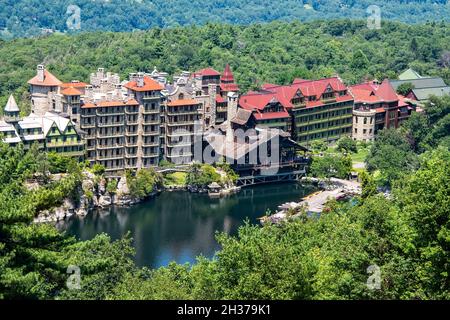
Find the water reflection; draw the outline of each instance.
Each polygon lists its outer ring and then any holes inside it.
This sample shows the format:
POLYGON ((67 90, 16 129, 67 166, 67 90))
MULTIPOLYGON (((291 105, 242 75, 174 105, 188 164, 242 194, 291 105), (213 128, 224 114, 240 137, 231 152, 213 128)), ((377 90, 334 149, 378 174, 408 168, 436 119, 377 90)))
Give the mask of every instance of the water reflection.
POLYGON ((195 261, 195 257, 201 254, 208 257, 212 257, 219 247, 215 239, 216 231, 234 234, 246 218, 253 223, 258 223, 257 218, 263 216, 267 209, 274 210, 281 204, 285 202, 298 200, 313 191, 294 183, 264 185, 246 189, 235 195, 218 199, 210 199, 207 195, 195 194, 184 192, 165 192, 156 198, 129 208, 111 208, 107 210, 100 210, 83 218, 74 217, 57 225, 60 229, 83 240, 91 239, 97 234, 104 232, 110 235, 114 239, 118 239, 130 230, 136 251, 136 263, 140 266, 159 267, 167 264, 171 261, 182 263, 195 261))

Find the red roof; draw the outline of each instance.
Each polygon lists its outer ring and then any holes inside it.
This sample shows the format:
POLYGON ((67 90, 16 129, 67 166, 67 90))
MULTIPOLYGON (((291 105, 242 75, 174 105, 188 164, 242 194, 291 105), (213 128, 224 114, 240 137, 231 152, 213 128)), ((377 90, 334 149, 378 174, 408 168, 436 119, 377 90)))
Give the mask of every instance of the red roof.
POLYGON ((226 66, 223 74, 222 75, 221 80, 225 82, 234 82, 234 76, 229 65, 230 64, 226 64, 226 66))
POLYGON ((175 100, 167 103, 169 104, 166 105, 171 106, 183 106, 198 105, 199 103, 197 100, 193 99, 178 99, 180 100, 175 100))
POLYGON ((399 107, 409 106, 409 104, 404 100, 407 98, 401 95, 398 95, 399 99, 399 107))
POLYGON ((78 96, 82 94, 78 89, 72 87, 68 87, 68 88, 62 90, 61 93, 62 94, 68 96, 78 96))
POLYGON ((215 70, 211 68, 204 68, 194 73, 194 76, 220 76, 220 73, 215 70))
POLYGON ((148 91, 160 91, 164 89, 164 87, 158 83, 158 82, 147 76, 144 76, 143 79, 144 85, 141 87, 138 86, 136 81, 131 81, 126 84, 125 83, 125 87, 131 90, 139 92, 148 91))
POLYGON ((216 97, 216 102, 219 103, 223 103, 227 102, 221 95, 217 94, 216 97))
POLYGON ((239 91, 239 86, 237 84, 233 83, 221 83, 220 85, 220 89, 223 91, 229 92, 233 91, 234 92, 239 91))
MULTIPOLYGON (((289 109, 293 107, 292 100, 297 94, 306 97, 315 97, 315 101, 309 101, 309 99, 305 99, 306 108, 324 105, 324 101, 320 100, 322 95, 324 94, 329 87, 334 91, 344 91, 348 89, 341 80, 337 77, 315 80, 299 80, 298 78, 295 84, 282 86, 270 84, 263 84, 262 87, 263 90, 259 92, 250 92, 240 98, 239 103, 242 108, 250 110, 256 109, 261 110, 270 102, 279 102, 284 108, 289 109)), ((353 97, 347 93, 346 95, 340 96, 336 96, 336 101, 340 102, 353 100, 353 97)))
POLYGON ((86 102, 88 103, 83 104, 81 108, 87 108, 106 107, 118 107, 139 105, 139 104, 135 99, 131 99, 126 102, 122 101, 103 101, 96 103, 86 102))
POLYGON ((261 120, 280 119, 285 119, 290 117, 288 112, 284 111, 280 112, 271 112, 263 113, 255 112, 254 115, 255 119, 257 120, 261 120))
POLYGON ((381 85, 373 82, 368 82, 356 85, 350 87, 350 91, 351 91, 355 99, 355 103, 362 103, 373 104, 387 102, 394 102, 399 101, 399 97, 393 88, 388 80, 386 78, 381 85))
POLYGON ((76 88, 85 88, 88 84, 83 82, 73 81, 75 82, 63 83, 59 86, 62 88, 67 88, 71 87, 76 88))
POLYGON ((32 85, 41 86, 58 86, 62 84, 62 82, 58 79, 55 76, 45 69, 44 70, 44 81, 39 81, 38 77, 37 75, 28 81, 28 84, 32 85))

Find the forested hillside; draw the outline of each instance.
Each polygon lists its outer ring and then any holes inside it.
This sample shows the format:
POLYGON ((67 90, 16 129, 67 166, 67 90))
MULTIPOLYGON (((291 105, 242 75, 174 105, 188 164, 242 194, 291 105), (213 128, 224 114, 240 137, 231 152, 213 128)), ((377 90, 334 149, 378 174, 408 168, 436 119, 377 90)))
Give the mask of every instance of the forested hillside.
POLYGON ((253 226, 248 224, 240 228, 238 236, 234 237, 224 234, 217 236, 221 246, 214 259, 199 258, 194 265, 180 265, 173 263, 168 266, 154 270, 135 267, 132 258, 133 250, 129 239, 112 242, 107 235, 98 235, 93 240, 81 242, 58 232, 52 225, 30 223, 38 211, 61 203, 65 196, 81 185, 80 176, 83 165, 68 161, 66 177, 43 188, 25 188, 23 182, 32 177, 45 177, 51 162, 48 156, 34 148, 27 152, 20 146, 14 148, 0 142, 0 299, 263 299, 450 299, 449 271, 450 251, 450 154, 449 150, 450 104, 449 98, 433 99, 433 103, 425 105, 425 113, 417 113, 400 129, 383 130, 371 148, 369 170, 362 182, 363 194, 352 202, 329 202, 319 219, 308 218, 306 213, 299 219, 277 225, 253 226), (81 274, 79 290, 66 286, 68 266, 79 266, 81 274), (379 289, 368 288, 368 266, 379 266, 379 289), (385 177, 393 189, 390 197, 377 192, 377 176, 385 177), (411 159, 409 166, 404 166, 404 159, 411 159))
POLYGON ((262 82, 289 83, 294 77, 319 78, 337 73, 348 83, 355 83, 367 78, 394 78, 408 66, 425 75, 438 75, 450 82, 450 54, 450 24, 434 23, 419 25, 408 25, 396 22, 384 23, 381 30, 368 30, 365 21, 335 20, 327 22, 292 23, 276 22, 261 25, 239 26, 220 24, 208 24, 202 27, 195 26, 124 33, 98 32, 75 35, 55 35, 32 39, 18 39, 11 41, 0 41, 0 106, 4 107, 8 95, 13 92, 26 112, 28 86, 26 82, 35 74, 36 64, 45 63, 49 70, 65 82, 74 79, 88 81, 90 73, 101 67, 127 77, 129 72, 152 71, 154 67, 172 74, 181 70, 193 71, 202 67, 211 66, 222 72, 226 62, 230 64, 243 91, 259 86, 262 82))
POLYGON ((80 7, 81 31, 101 30, 116 31, 146 30, 151 27, 170 27, 195 24, 200 25, 210 22, 221 22, 233 24, 248 24, 258 22, 268 22, 276 20, 292 21, 298 19, 302 21, 321 19, 352 18, 360 19, 368 16, 367 8, 375 4, 380 7, 382 18, 412 23, 423 23, 427 21, 450 21, 450 7, 447 0, 379 0, 375 3, 371 0, 281 0, 274 1, 258 0, 110 0, 58 0, 50 1, 28 0, 0 0, 0 30, 3 30, 0 37, 6 38, 39 35, 49 29, 63 32, 69 30, 66 20, 76 12, 68 8, 71 4, 80 7))

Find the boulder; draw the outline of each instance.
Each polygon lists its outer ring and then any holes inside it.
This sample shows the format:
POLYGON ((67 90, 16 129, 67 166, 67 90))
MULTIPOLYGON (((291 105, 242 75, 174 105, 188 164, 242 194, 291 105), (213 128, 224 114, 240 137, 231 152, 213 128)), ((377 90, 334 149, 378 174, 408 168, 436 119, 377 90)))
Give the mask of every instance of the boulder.
POLYGON ((130 192, 128 187, 127 182, 126 176, 122 176, 119 181, 117 187, 117 195, 121 196, 122 195, 128 195, 130 192))
POLYGON ((103 208, 111 205, 112 204, 112 200, 110 196, 106 195, 101 195, 98 200, 98 206, 102 207, 103 208))

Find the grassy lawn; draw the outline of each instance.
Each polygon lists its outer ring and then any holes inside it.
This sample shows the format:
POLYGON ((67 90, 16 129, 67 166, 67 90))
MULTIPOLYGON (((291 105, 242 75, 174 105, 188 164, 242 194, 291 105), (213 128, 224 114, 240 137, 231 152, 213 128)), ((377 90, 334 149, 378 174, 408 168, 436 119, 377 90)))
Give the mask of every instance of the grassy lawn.
POLYGON ((351 155, 353 163, 362 162, 364 162, 367 157, 369 153, 369 148, 366 148, 358 147, 358 152, 356 153, 352 153, 351 155))
POLYGON ((169 186, 184 186, 186 181, 186 175, 188 175, 184 172, 176 172, 172 173, 164 175, 164 185, 169 186))

